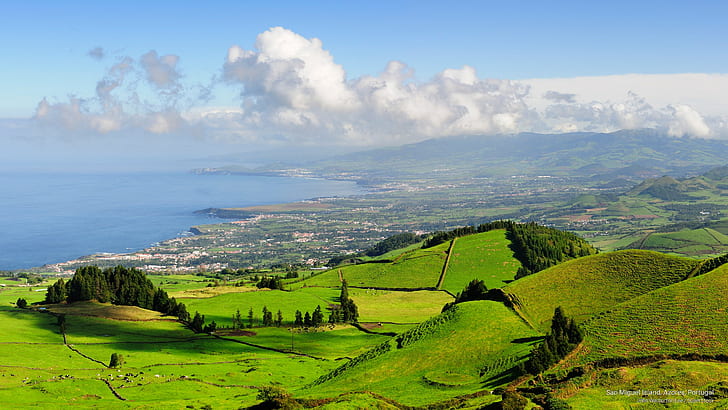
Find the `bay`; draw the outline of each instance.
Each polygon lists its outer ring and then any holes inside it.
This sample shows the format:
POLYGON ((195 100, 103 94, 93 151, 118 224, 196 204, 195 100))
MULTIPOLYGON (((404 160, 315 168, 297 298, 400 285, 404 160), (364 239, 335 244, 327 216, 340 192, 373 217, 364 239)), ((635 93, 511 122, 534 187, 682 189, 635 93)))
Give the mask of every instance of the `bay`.
POLYGON ((184 172, 107 173, 103 174, 61 173, 18 173, 6 172, 0 174, 0 270, 24 269, 73 259, 100 252, 122 253, 143 249, 157 242, 187 234, 190 227, 201 224, 222 222, 224 220, 194 213, 194 211, 209 208, 240 207, 290 202, 319 197, 347 196, 363 192, 353 182, 298 178, 228 175, 200 175, 184 172))

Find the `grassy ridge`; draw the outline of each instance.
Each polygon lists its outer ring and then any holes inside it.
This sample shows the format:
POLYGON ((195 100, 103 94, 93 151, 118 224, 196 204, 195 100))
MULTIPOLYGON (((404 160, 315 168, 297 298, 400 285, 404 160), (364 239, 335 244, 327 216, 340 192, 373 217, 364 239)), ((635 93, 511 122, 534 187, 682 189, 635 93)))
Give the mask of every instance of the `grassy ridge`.
POLYGON ((577 361, 583 363, 609 358, 626 358, 638 356, 680 354, 694 353, 708 355, 728 354, 728 321, 726 317, 728 310, 728 266, 724 265, 709 273, 659 289, 620 304, 584 324, 587 335, 583 349, 577 361))
POLYGON ((457 239, 453 248, 445 278, 443 288, 455 294, 463 290, 468 283, 474 279, 483 280, 488 288, 499 288, 505 285, 505 281, 513 279, 520 264, 513 256, 513 251, 507 246, 511 243, 505 237, 505 228, 462 237, 457 239))
POLYGON ((522 322, 511 310, 496 302, 488 301, 478 301, 459 304, 449 320, 441 323, 423 333, 416 327, 412 329, 413 334, 423 334, 399 349, 395 340, 390 341, 389 351, 353 366, 336 377, 301 393, 318 397, 332 396, 347 391, 367 390, 393 398, 407 405, 421 405, 452 397, 456 395, 470 393, 501 384, 512 376, 509 372, 530 350, 530 343, 523 341, 539 335, 522 322))
POLYGON ((341 267, 316 276, 303 282, 308 286, 318 286, 339 287, 340 283, 338 274, 339 270, 350 286, 366 287, 405 288, 435 288, 444 264, 449 243, 445 243, 428 249, 416 249, 402 253, 390 263, 368 263, 341 267))
POLYGON ((595 255, 566 262, 530 276, 520 279, 504 287, 505 291, 516 296, 521 305, 521 310, 529 321, 544 332, 550 325, 550 320, 556 307, 561 305, 567 315, 581 321, 588 319, 591 315, 604 311, 619 303, 668 285, 681 281, 700 263, 696 260, 665 255, 656 252, 629 250, 595 255))

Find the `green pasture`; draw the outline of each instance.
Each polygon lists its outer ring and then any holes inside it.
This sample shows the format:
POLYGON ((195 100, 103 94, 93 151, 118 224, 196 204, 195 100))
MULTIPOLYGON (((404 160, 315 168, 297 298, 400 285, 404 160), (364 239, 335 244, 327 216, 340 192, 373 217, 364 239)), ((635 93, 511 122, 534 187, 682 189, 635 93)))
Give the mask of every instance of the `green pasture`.
POLYGON ((505 230, 494 230, 492 231, 457 238, 450 256, 448 267, 442 288, 455 294, 463 290, 468 283, 474 279, 483 280, 488 288, 499 288, 504 286, 507 281, 513 280, 521 263, 513 257, 513 251, 509 249, 510 241, 505 238, 505 230))
POLYGON ((131 321, 114 320, 96 317, 66 315, 66 338, 68 343, 98 343, 121 342, 143 342, 151 340, 158 341, 167 341, 184 340, 195 335, 178 322, 173 320, 131 321))
POLYGON ((571 382, 560 388, 557 394, 562 397, 575 409, 603 409, 618 410, 666 408, 675 409, 728 409, 728 389, 725 384, 728 379, 728 364, 724 363, 667 360, 636 367, 622 367, 611 369, 601 369, 590 375, 591 382, 582 386, 578 383, 571 382), (640 403, 639 399, 672 399, 672 403, 640 403), (619 390, 628 391, 644 390, 651 393, 640 395, 619 394, 619 390), (676 391, 685 393, 674 395, 656 394, 656 390, 665 391, 676 391), (716 391, 717 397, 701 396, 700 391, 716 391), (706 398, 711 402, 699 402, 706 398))
POLYGON ((284 324, 288 324, 294 321, 296 309, 302 312, 313 312, 317 306, 321 306, 326 319, 328 319, 327 306, 338 302, 339 289, 316 288, 303 288, 295 291, 263 290, 251 292, 229 293, 209 298, 189 299, 181 297, 178 301, 184 303, 192 316, 196 310, 204 315, 207 323, 214 320, 218 326, 232 326, 232 317, 239 309, 245 324, 247 325, 248 313, 252 307, 254 315, 254 322, 259 325, 262 320, 262 312, 264 306, 273 313, 274 320, 279 309, 282 313, 284 324))
POLYGON ((368 334, 348 325, 338 325, 331 331, 327 325, 317 329, 283 328, 271 327, 249 329, 255 334, 251 336, 227 336, 222 332, 223 337, 241 341, 284 351, 290 351, 292 346, 294 352, 301 353, 330 360, 335 360, 347 357, 354 357, 387 339, 387 336, 368 334))
POLYGON ((0 307, 5 306, 14 306, 19 298, 24 298, 29 304, 44 301, 47 287, 45 286, 22 287, 12 286, 0 287, 0 307))
MULTIPOLYGON (((339 269, 349 286, 399 288, 423 288, 436 286, 446 259, 449 242, 427 249, 419 249, 405 253, 391 263, 370 263, 346 266, 339 269)), ((317 285, 318 276, 310 280, 310 285, 317 285)))
POLYGON ((51 315, 27 309, 11 308, 2 307, 0 310, 0 320, 2 321, 4 330, 0 335, 0 343, 62 343, 62 337, 59 332, 56 318, 51 315))
POLYGON ((671 256, 649 251, 627 250, 600 254, 568 261, 532 275, 520 279, 506 286, 505 291, 516 296, 520 304, 520 310, 533 325, 544 331, 548 329, 555 308, 561 306, 567 316, 583 321, 592 315, 609 309, 617 304, 654 290, 683 280, 700 261, 691 259, 671 256))
POLYGON ((150 274, 146 276, 153 282, 155 286, 163 289, 169 293, 184 291, 192 289, 196 289, 204 287, 213 282, 214 280, 205 277, 193 275, 184 275, 180 274, 170 275, 156 275, 150 274))
MULTIPOLYGON (((530 350, 533 338, 540 335, 530 328, 509 309, 500 303, 489 301, 460 303, 447 321, 419 331, 420 336, 399 349, 395 340, 388 341, 390 350, 372 358, 365 359, 328 380, 301 391, 302 395, 318 397, 334 396, 343 392, 367 390, 380 394, 406 405, 422 405, 504 384, 513 379, 512 370, 530 350)), ((411 330, 418 334, 417 326, 411 330)), ((427 322, 422 326, 428 327, 427 322)))
POLYGON ((728 355, 728 321, 725 316, 728 311, 728 266, 724 265, 712 272, 661 288, 619 304, 583 324, 587 335, 578 360, 580 364, 606 358, 626 358, 640 356, 696 353, 706 355, 728 355))
POLYGON ((360 322, 418 323, 438 314, 442 311, 442 306, 454 300, 449 294, 439 291, 412 291, 414 292, 350 288, 349 295, 354 301, 358 308, 360 322))
POLYGON ((663 252, 669 252, 682 255, 698 255, 705 256, 722 254, 728 252, 728 236, 710 228, 700 228, 702 229, 682 230, 677 232, 665 233, 654 233, 649 235, 642 245, 642 249, 659 250, 663 252))

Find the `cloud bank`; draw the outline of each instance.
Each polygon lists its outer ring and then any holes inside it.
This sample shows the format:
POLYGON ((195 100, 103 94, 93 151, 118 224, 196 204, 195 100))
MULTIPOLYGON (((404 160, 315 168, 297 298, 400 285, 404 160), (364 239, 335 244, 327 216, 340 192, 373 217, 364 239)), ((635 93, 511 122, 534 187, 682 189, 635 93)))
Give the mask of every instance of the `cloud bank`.
MULTIPOLYGON (((728 93, 728 75, 635 75, 570 79, 507 80, 480 78, 473 67, 446 69, 427 81, 417 81, 414 69, 399 61, 390 61, 379 74, 350 78, 318 38, 306 38, 282 27, 274 27, 258 36, 252 50, 235 45, 229 48, 216 87, 232 87, 238 91, 240 100, 232 107, 206 107, 201 96, 209 96, 212 86, 187 86, 179 70, 180 57, 150 51, 137 58, 121 57, 97 83, 95 96, 85 98, 70 96, 67 101, 50 102, 46 98, 38 104, 35 120, 41 123, 79 132, 107 134, 140 131, 153 134, 192 133, 214 140, 266 143, 366 145, 392 145, 441 136, 530 132, 612 131, 620 129, 657 128, 670 135, 711 138, 728 138, 727 108, 720 98, 728 93), (194 96, 196 87, 203 91, 194 96)), ((88 53, 95 59, 106 58, 100 46, 88 53)))

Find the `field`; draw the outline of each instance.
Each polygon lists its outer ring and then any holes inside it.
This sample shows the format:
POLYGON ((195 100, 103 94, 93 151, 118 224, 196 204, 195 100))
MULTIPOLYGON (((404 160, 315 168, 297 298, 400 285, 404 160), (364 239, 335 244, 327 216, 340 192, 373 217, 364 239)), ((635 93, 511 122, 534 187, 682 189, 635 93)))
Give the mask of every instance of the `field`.
POLYGON ((588 337, 576 360, 580 363, 591 362, 607 358, 627 358, 648 355, 680 355, 692 353, 709 356, 720 355, 728 355, 728 323, 725 316, 728 309, 728 266, 723 265, 716 270, 651 292, 614 306, 607 312, 598 315, 584 324, 588 337))
POLYGON ((686 409, 723 409, 728 407, 728 389, 726 385, 728 378, 728 364, 724 363, 666 360, 642 366, 607 369, 600 370, 590 375, 591 382, 578 390, 575 385, 565 386, 558 392, 560 396, 568 399, 568 403, 575 409, 586 409, 595 408, 615 410, 665 408, 686 409), (651 404, 640 400, 654 400, 651 404), (676 394, 664 394, 673 390, 676 394), (704 394, 713 391, 716 395, 704 394), (638 391, 645 394, 634 394, 638 391))
POLYGON ((489 387, 494 387, 509 379, 509 371, 529 352, 533 337, 540 335, 528 327, 510 310, 496 302, 481 301, 462 303, 448 320, 433 323, 425 322, 409 331, 411 336, 402 342, 403 346, 398 348, 398 342, 388 340, 388 351, 352 366, 339 374, 302 391, 306 396, 329 396, 348 391, 368 390, 395 399, 405 405, 420 405, 446 399, 457 395, 473 393, 489 387))
POLYGON ((549 326, 555 308, 560 305, 567 315, 583 322, 593 315, 611 308, 616 304, 654 290, 683 280, 699 264, 696 260, 665 255, 654 252, 633 250, 599 254, 565 262, 507 285, 503 290, 516 296, 520 303, 520 308, 526 318, 538 328, 545 331, 549 326))
POLYGON ((483 280, 488 288, 501 288, 509 281, 513 280, 516 272, 520 266, 520 262, 513 258, 513 253, 508 246, 510 242, 505 237, 505 230, 495 230, 487 232, 458 238, 454 245, 443 284, 443 288, 454 294, 461 291, 471 280, 476 279, 483 280))
POLYGON ((410 288, 435 288, 443 268, 446 259, 449 242, 427 249, 415 249, 398 255, 391 263, 367 263, 345 266, 314 277, 306 281, 306 286, 321 286, 336 287, 340 286, 340 274, 350 287, 372 287, 405 289, 410 288))
MULTIPOLYGON (((319 408, 400 408, 410 406, 481 408, 495 404, 502 397, 490 391, 510 385, 527 394, 529 386, 547 389, 576 408, 642 408, 632 397, 605 397, 605 389, 714 389, 727 397, 714 397, 719 405, 728 404, 726 363, 696 362, 697 356, 718 360, 728 353, 727 266, 693 277, 701 261, 644 250, 617 251, 575 259, 518 280, 512 280, 518 266, 502 229, 468 236, 424 250, 417 244, 364 262, 286 281, 286 290, 257 289, 249 280, 244 287, 198 275, 150 276, 153 281, 186 305, 189 313, 199 312, 219 327, 214 333, 195 333, 173 318, 133 306, 117 306, 89 301, 18 309, 14 304, 20 296, 32 303, 42 301, 46 287, 7 286, 0 288, 0 317, 8 330, 0 338, 0 407, 159 408, 238 408, 256 405, 259 388, 277 386, 301 402, 319 408), (542 378, 523 376, 518 367, 548 330, 557 305, 582 325, 586 339, 542 378), (359 324, 324 324, 317 328, 292 328, 295 311, 311 312, 320 305, 327 323, 329 307, 338 305, 342 278, 349 282, 349 296, 358 306, 359 324), (489 288, 502 288, 515 304, 489 300, 463 302, 442 313, 443 306, 472 279, 483 279, 489 288), (282 326, 262 326, 262 308, 284 315, 282 326), (123 355, 122 369, 108 368, 112 354, 123 355), (239 310, 243 327, 233 327, 233 315, 239 310)), ((687 231, 669 236, 674 240, 695 240, 700 235, 687 231)), ((721 239, 719 231, 704 229, 701 234, 721 239)))
POLYGON ((207 322, 215 321, 219 326, 232 326, 232 317, 238 310, 247 323, 249 309, 253 309, 254 317, 254 324, 259 324, 262 319, 263 306, 275 314, 280 310, 283 316, 284 325, 293 323, 296 310, 300 310, 302 313, 311 312, 318 306, 325 310, 328 305, 337 302, 340 291, 336 289, 307 287, 290 292, 277 290, 259 289, 254 290, 242 288, 236 293, 225 293, 213 297, 195 298, 179 298, 180 302, 185 303, 188 311, 193 315, 196 310, 205 315, 207 322))

